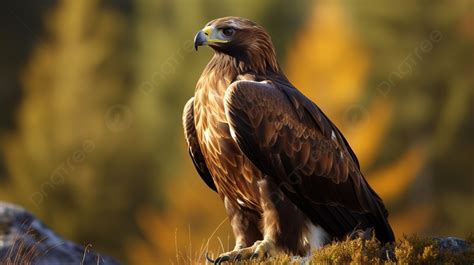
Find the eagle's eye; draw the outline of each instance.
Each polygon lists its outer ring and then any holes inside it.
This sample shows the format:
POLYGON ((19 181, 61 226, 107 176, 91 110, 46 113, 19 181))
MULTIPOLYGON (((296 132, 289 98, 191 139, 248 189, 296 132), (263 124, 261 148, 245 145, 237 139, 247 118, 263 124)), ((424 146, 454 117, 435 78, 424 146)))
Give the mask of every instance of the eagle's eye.
POLYGON ((222 31, 223 34, 227 37, 229 37, 233 35, 235 31, 234 29, 229 27, 230 28, 224 28, 222 31))

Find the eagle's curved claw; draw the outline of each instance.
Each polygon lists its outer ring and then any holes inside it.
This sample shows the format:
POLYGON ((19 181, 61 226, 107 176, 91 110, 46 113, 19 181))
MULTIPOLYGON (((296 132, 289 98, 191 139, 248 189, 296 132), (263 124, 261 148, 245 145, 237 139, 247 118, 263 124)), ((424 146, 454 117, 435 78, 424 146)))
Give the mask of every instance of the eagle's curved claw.
POLYGON ((257 253, 253 253, 249 258, 250 260, 257 259, 259 258, 259 254, 257 253))
POLYGON ((223 262, 228 261, 232 258, 228 255, 224 255, 226 256, 221 256, 216 259, 214 263, 215 265, 219 265, 223 262))
POLYGON ((213 259, 209 257, 209 253, 207 251, 205 255, 207 261, 208 261, 213 264, 215 263, 215 259, 214 261, 213 259))
POLYGON ((240 253, 238 254, 237 254, 233 260, 233 261, 237 261, 241 260, 242 255, 240 253))

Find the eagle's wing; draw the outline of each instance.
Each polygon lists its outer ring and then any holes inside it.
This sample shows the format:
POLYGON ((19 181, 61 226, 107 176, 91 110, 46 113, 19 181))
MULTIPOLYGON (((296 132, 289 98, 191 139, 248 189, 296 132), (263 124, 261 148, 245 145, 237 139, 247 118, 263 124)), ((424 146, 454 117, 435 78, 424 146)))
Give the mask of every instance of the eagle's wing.
POLYGON ((184 133, 186 141, 188 145, 189 153, 196 168, 199 174, 208 187, 216 191, 217 191, 215 184, 212 178, 208 168, 206 164, 198 142, 195 126, 194 119, 194 98, 191 98, 186 104, 183 111, 183 121, 184 133))
POLYGON ((319 108, 285 80, 259 82, 253 81, 237 81, 230 85, 225 96, 225 109, 232 136, 246 156, 264 173, 277 183, 285 194, 311 219, 335 237, 341 238, 358 229, 374 228, 377 237, 384 242, 394 241, 393 233, 386 218, 387 212, 381 200, 370 187, 361 174, 357 159, 348 144, 334 124, 325 116, 319 108))

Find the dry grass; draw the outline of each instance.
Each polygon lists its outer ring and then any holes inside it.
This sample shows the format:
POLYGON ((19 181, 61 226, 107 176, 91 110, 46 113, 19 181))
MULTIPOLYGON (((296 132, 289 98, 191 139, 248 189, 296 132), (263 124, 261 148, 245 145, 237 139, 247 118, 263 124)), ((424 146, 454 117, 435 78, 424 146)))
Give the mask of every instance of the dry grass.
MULTIPOLYGON (((368 240, 358 239, 335 242, 326 246, 319 250, 313 252, 311 256, 306 258, 292 257, 286 255, 282 255, 263 261, 241 261, 236 263, 249 265, 260 264, 381 264, 385 265, 394 264, 474 264, 474 236, 472 235, 467 238, 468 248, 463 251, 441 250, 438 242, 430 238, 414 236, 406 236, 396 242, 395 244, 382 246, 375 238, 368 240)), ((41 239, 32 246, 28 246, 24 244, 22 238, 18 237, 11 249, 3 259, 0 258, 0 264, 14 265, 19 264, 35 264, 34 260, 39 257, 45 255, 47 256, 48 252, 38 255, 37 250, 38 245, 44 240, 41 239)), ((189 247, 189 251, 183 252, 176 249, 176 260, 170 262, 173 264, 205 264, 206 262, 204 257, 209 245, 209 241, 203 242, 202 246, 193 253, 191 246, 189 247)), ((78 264, 84 264, 84 258, 90 246, 86 246, 83 260, 78 264)), ((221 248, 218 252, 224 252, 226 248, 222 243, 221 248)), ((216 256, 217 253, 211 253, 211 256, 216 256)), ((96 264, 100 264, 98 256, 96 264)), ((215 232, 209 237, 212 238, 215 232)))
MULTIPOLYGON (((0 258, 0 265, 33 265, 37 263, 43 256, 47 258, 50 251, 54 249, 54 248, 58 246, 51 246, 42 251, 38 250, 42 248, 41 245, 47 238, 46 236, 42 237, 30 244, 32 242, 32 238, 36 236, 35 231, 30 227, 24 235, 16 235, 13 240, 13 244, 9 247, 2 250, 0 258)), ((85 260, 90 251, 91 245, 85 246, 81 261, 76 264, 80 265, 85 265, 85 260)), ((96 262, 97 265, 101 264, 101 258, 97 253, 96 262)), ((42 261, 42 265, 46 262, 42 261)), ((57 259, 51 259, 52 261, 57 259)))

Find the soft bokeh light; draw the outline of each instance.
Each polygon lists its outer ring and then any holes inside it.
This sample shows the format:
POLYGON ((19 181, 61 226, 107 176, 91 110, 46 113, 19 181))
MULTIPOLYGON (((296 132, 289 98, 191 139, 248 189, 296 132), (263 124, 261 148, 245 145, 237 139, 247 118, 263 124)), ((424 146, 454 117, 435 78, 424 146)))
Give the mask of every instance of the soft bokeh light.
POLYGON ((6 16, 0 16, 5 29, 0 44, 3 59, 0 65, 0 199, 19 204, 29 209, 60 234, 131 264, 156 264, 157 260, 178 264, 203 262, 203 254, 208 251, 216 253, 233 247, 233 236, 220 198, 201 181, 187 153, 181 126, 181 113, 185 103, 193 94, 195 83, 213 52, 205 47, 196 53, 192 44, 193 35, 210 19, 228 15, 248 17, 267 27, 275 44, 280 62, 292 83, 321 107, 347 138, 359 158, 364 175, 387 204, 391 222, 398 237, 407 234, 466 236, 473 231, 474 215, 473 113, 474 61, 474 4, 464 0, 451 1, 447 10, 445 1, 368 1, 361 4, 357 1, 213 1, 209 0, 181 1, 24 0, 5 4, 6 16))

